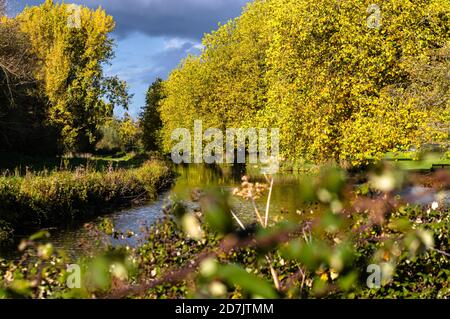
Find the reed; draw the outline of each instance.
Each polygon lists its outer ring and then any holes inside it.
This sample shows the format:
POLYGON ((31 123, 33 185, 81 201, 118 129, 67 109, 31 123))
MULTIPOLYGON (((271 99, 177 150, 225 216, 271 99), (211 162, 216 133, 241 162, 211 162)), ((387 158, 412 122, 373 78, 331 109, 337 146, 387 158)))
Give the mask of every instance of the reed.
POLYGON ((102 214, 114 208, 123 207, 153 199, 159 191, 168 185, 172 179, 171 169, 162 161, 154 160, 144 163, 140 168, 128 169, 115 169, 111 168, 103 172, 96 171, 88 168, 78 168, 73 171, 59 171, 35 173, 27 172, 23 177, 16 174, 8 175, 0 176, 0 219, 16 228, 65 225, 75 221, 102 214))

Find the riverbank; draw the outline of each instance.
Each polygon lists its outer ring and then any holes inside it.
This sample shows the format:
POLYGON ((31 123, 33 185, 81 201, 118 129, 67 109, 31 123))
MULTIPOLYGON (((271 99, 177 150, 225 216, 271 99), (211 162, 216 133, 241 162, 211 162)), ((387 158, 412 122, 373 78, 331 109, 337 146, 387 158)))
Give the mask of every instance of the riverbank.
POLYGON ((138 168, 128 169, 111 169, 104 171, 92 171, 88 169, 79 168, 73 171, 57 171, 49 173, 33 173, 29 172, 24 176, 0 176, 0 204, 1 238, 5 239, 12 229, 56 226, 65 225, 105 213, 113 209, 126 207, 154 199, 158 192, 166 188, 172 181, 173 175, 171 170, 167 164, 159 160, 150 160, 138 168))
MULTIPOLYGON (((243 191, 256 187, 257 176, 234 185, 234 178, 211 168, 190 167, 176 167, 178 177, 171 190, 172 199, 179 199, 163 206, 160 200, 141 214, 131 214, 130 218, 102 219, 102 223, 85 225, 92 237, 77 233, 73 237, 82 241, 71 242, 84 253, 75 256, 50 238, 32 236, 21 241, 20 264, 15 260, 0 260, 0 298, 190 298, 250 298, 254 297, 281 298, 449 298, 448 273, 449 206, 442 202, 431 202, 421 205, 414 205, 398 193, 404 188, 400 186, 393 192, 383 193, 376 187, 387 185, 374 182, 368 192, 351 191, 354 187, 353 180, 338 170, 327 170, 309 179, 302 178, 288 190, 285 183, 291 181, 278 178, 271 192, 260 183, 257 192, 263 192, 256 205, 264 213, 270 192, 269 227, 259 226, 251 203, 243 191), (87 271, 80 278, 82 284, 80 290, 66 287, 67 279, 73 274, 67 271, 67 264, 76 264, 87 271), (293 217, 286 213, 278 214, 282 203, 291 202, 290 191, 304 204, 292 203, 298 209, 293 217), (378 267, 381 275, 379 285, 370 272, 371 267, 378 267), (140 217, 153 217, 146 227, 138 226, 140 217), (228 201, 224 201, 218 189, 232 193, 228 201), (37 269, 43 269, 40 284, 35 286, 37 269), (379 289, 367 286, 370 278, 379 289), (139 229, 131 227, 131 219, 139 229), (240 226, 235 217, 243 222, 240 226)), ((417 186, 428 184, 439 194, 449 189, 448 172, 443 171, 426 176, 426 181, 413 178, 417 186)))
MULTIPOLYGON (((398 169, 403 171, 418 172, 424 173, 441 169, 446 169, 450 168, 450 151, 442 151, 434 153, 430 153, 415 151, 409 152, 389 152, 382 156, 381 160, 391 163, 398 169)), ((280 171, 288 173, 305 173, 316 172, 320 170, 320 166, 303 160, 288 160, 280 163, 280 171)), ((348 165, 341 163, 340 167, 344 167, 348 170, 352 170, 357 172, 366 170, 380 161, 380 159, 368 158, 366 164, 354 167, 348 163, 348 165)))

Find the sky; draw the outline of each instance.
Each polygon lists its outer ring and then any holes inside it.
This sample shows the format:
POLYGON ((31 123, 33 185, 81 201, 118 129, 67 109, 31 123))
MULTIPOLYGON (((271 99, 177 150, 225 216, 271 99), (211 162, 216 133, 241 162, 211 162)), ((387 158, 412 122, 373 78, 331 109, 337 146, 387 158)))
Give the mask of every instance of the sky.
MULTIPOLYGON (((240 15, 242 8, 249 0, 66 0, 65 2, 85 5, 92 8, 100 6, 113 16, 116 22, 116 29, 112 35, 116 42, 116 55, 111 65, 105 68, 106 75, 110 76, 117 75, 129 84, 130 91, 134 96, 128 112, 135 118, 139 115, 141 107, 145 105, 145 94, 150 84, 158 77, 165 79, 172 70, 189 54, 199 54, 201 49, 201 39, 203 35, 217 28, 218 24, 240 15)), ((27 5, 39 5, 45 0, 8 0, 8 15, 14 15, 22 10, 27 5)), ((117 115, 122 115, 125 110, 116 110, 117 115)))

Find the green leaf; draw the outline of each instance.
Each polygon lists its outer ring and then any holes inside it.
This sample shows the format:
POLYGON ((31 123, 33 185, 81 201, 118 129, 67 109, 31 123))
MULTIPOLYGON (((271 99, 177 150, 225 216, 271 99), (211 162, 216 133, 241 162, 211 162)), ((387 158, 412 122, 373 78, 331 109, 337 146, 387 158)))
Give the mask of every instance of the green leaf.
POLYGON ((205 220, 208 225, 215 231, 220 234, 228 234, 234 230, 233 225, 232 217, 230 213, 230 208, 228 204, 227 199, 223 194, 217 193, 208 193, 202 200, 201 205, 203 210, 205 214, 205 220))
POLYGON ((231 264, 219 267, 218 275, 222 280, 226 281, 229 285, 238 286, 245 290, 247 292, 251 294, 263 297, 269 299, 273 299, 278 297, 277 293, 270 283, 254 275, 247 272, 247 271, 236 265, 231 264))
POLYGON ((31 241, 35 241, 41 239, 48 238, 50 237, 50 233, 48 231, 44 230, 42 230, 30 236, 29 239, 31 241))

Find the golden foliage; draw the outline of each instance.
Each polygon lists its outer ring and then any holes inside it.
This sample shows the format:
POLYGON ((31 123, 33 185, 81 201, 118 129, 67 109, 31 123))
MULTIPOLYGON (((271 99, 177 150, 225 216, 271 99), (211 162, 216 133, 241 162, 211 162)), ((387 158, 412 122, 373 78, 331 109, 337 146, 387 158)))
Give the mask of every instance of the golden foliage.
POLYGON ((239 18, 229 22, 204 38, 204 48, 200 57, 188 57, 165 83, 165 98, 161 106, 166 149, 171 148, 170 133, 177 127, 192 127, 194 119, 204 120, 204 127, 279 127, 281 131, 281 150, 286 157, 307 159, 315 162, 331 160, 350 162, 357 166, 379 156, 388 150, 405 149, 411 146, 448 137, 449 116, 448 89, 448 58, 434 59, 450 40, 449 24, 450 2, 441 0, 425 1, 381 0, 381 28, 370 28, 367 9, 372 2, 364 0, 346 0, 337 2, 332 0, 256 0, 247 7, 239 18), (426 73, 422 71, 434 62, 437 70, 431 84, 425 85, 426 73), (426 99, 423 95, 430 87, 435 89, 433 98, 426 99))

